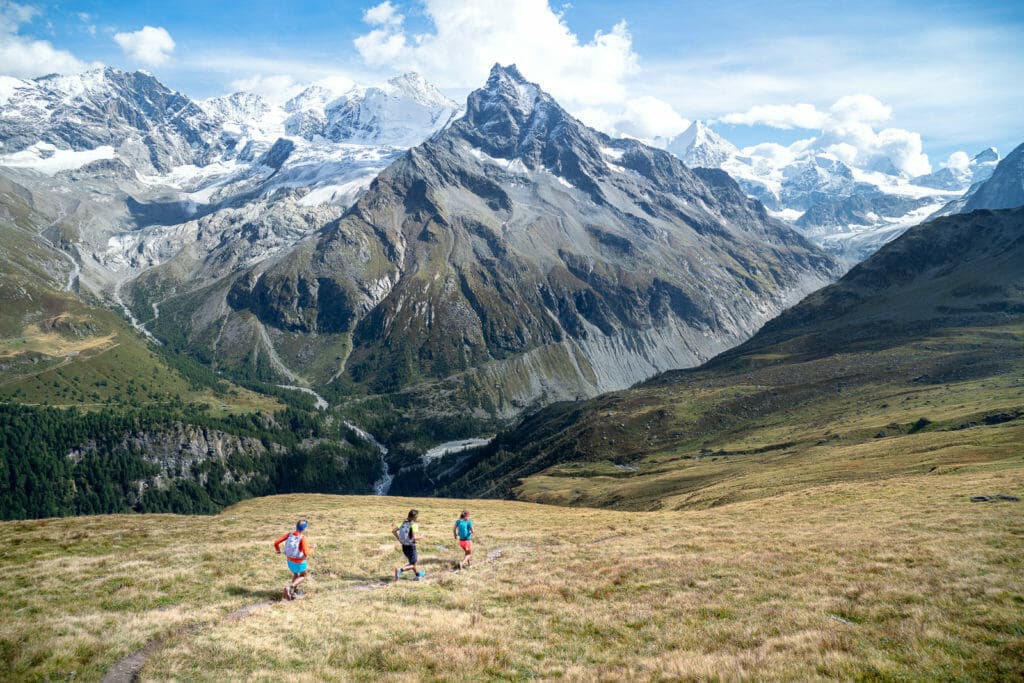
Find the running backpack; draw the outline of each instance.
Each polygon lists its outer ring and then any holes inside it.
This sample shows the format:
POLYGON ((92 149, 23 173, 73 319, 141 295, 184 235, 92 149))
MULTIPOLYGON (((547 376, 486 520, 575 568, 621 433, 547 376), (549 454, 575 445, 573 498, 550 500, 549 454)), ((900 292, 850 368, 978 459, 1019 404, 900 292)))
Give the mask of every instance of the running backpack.
POLYGON ((284 553, 287 557, 297 559, 304 559, 305 557, 300 548, 301 537, 293 533, 289 535, 284 545, 284 553))
POLYGON ((415 542, 412 536, 411 523, 407 520, 401 524, 398 530, 398 539, 401 544, 406 546, 410 545, 414 545, 415 542))

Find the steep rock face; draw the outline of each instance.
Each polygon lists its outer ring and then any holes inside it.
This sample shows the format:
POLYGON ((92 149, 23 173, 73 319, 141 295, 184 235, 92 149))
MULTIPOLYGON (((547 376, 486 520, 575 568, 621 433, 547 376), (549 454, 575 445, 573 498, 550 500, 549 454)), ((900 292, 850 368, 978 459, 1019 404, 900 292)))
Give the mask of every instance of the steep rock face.
MULTIPOLYGON (((204 110, 187 97, 165 87, 152 76, 142 72, 122 72, 109 67, 71 76, 47 76, 28 81, 17 81, 4 86, 10 93, 0 112, 0 134, 4 154, 32 149, 41 143, 62 150, 84 151, 109 146, 122 158, 130 160, 134 167, 164 171, 181 164, 205 164, 216 150, 216 126, 204 110)), ((47 149, 43 146, 38 152, 45 154, 47 149)))
MULTIPOLYGON (((223 484, 246 483, 256 476, 253 472, 231 466, 232 459, 240 456, 245 460, 283 453, 285 448, 273 443, 269 451, 258 438, 242 437, 211 429, 178 423, 166 429, 126 434, 115 448, 121 451, 139 453, 146 462, 156 466, 158 470, 154 475, 138 482, 138 499, 128 502, 135 505, 147 488, 165 489, 177 480, 191 480, 204 485, 206 475, 198 466, 215 460, 222 465, 223 484)), ((99 451, 96 443, 86 443, 68 452, 68 459, 77 460, 99 451)))
POLYGON ((352 380, 384 393, 433 387, 457 404, 507 416, 531 402, 621 388, 663 369, 692 365, 745 338, 782 307, 835 276, 835 264, 788 227, 772 219, 722 171, 691 171, 672 155, 631 140, 614 140, 582 125, 514 68, 494 67, 486 86, 468 96, 466 115, 386 168, 343 218, 261 272, 235 281, 231 305, 248 309, 267 325, 306 335, 328 332, 351 334, 352 350, 344 369, 352 380))
POLYGON ((933 200, 926 197, 917 198, 866 191, 833 199, 818 201, 805 211, 803 215, 795 221, 795 225, 810 230, 825 228, 834 229, 852 225, 861 226, 868 226, 876 224, 879 216, 895 216, 904 215, 922 207, 929 206, 933 200))

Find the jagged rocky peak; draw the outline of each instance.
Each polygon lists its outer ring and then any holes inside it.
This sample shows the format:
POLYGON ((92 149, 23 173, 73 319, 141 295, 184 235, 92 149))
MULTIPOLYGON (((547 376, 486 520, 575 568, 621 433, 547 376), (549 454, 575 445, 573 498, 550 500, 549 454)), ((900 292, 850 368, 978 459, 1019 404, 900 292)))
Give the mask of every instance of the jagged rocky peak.
POLYGON ((506 110, 521 121, 525 121, 533 112, 539 102, 546 101, 554 105, 554 100, 540 89, 539 85, 526 80, 514 64, 503 67, 496 63, 492 68, 485 86, 474 92, 486 106, 482 110, 493 109, 506 110))
POLYGON ((966 201, 963 209, 965 213, 980 209, 993 209, 1014 208, 1024 205, 1024 144, 1020 144, 996 165, 986 180, 975 187, 965 197, 966 201))
POLYGON ((530 169, 544 167, 557 171, 564 165, 565 152, 575 150, 598 158, 597 148, 602 142, 608 143, 607 137, 587 128, 558 105, 556 101, 536 84, 525 79, 515 65, 503 66, 495 63, 484 86, 468 95, 465 115, 453 124, 451 130, 474 147, 493 157, 505 159, 519 159, 530 169))

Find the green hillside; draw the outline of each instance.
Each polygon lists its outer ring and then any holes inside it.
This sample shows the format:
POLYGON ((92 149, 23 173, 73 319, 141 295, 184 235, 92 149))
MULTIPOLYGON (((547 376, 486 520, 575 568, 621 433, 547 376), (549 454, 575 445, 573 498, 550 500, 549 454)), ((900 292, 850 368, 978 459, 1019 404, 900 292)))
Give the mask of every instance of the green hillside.
POLYGON ((59 223, 52 223, 32 206, 26 190, 4 178, 0 179, 0 286, 0 401, 45 406, 72 406, 89 410, 116 406, 134 408, 171 403, 204 403, 216 414, 258 411, 271 412, 284 406, 273 398, 228 383, 194 363, 150 345, 130 325, 95 301, 88 292, 79 293, 73 257, 53 245, 63 240, 59 223))
POLYGON ((440 494, 506 496, 536 501, 642 509, 704 507, 801 488, 807 480, 878 480, 901 473, 936 471, 1019 454, 1024 435, 1024 311, 1024 209, 949 217, 914 228, 835 284, 816 293, 763 328, 753 339, 699 368, 665 374, 631 390, 604 395, 591 401, 559 404, 528 418, 480 453, 434 466, 449 476, 440 494))

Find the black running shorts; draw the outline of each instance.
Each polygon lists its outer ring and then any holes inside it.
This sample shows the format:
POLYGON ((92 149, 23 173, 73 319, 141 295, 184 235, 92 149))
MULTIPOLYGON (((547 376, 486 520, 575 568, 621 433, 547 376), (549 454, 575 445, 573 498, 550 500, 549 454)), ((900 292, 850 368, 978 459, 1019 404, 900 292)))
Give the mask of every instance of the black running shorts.
POLYGON ((416 564, 418 560, 417 545, 403 545, 402 548, 403 552, 408 560, 410 564, 416 564))

